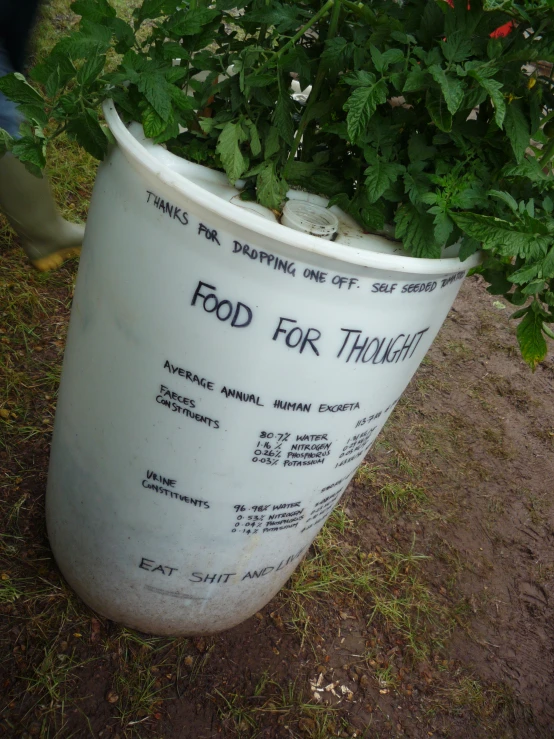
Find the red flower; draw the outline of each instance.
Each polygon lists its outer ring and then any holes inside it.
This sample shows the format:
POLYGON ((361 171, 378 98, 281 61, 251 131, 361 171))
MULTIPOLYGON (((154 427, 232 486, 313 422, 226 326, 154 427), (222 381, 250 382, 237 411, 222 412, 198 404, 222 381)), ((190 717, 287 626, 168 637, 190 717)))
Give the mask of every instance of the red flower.
POLYGON ((503 38, 509 35, 515 26, 514 22, 511 20, 498 28, 490 34, 490 38, 503 38))
MULTIPOLYGON (((509 34, 515 26, 514 21, 510 20, 498 28, 490 34, 490 38, 503 38, 509 35, 509 34)), ((454 8, 454 0, 443 0, 452 8, 454 8)), ((467 8, 470 9, 470 3, 468 2, 467 8)))

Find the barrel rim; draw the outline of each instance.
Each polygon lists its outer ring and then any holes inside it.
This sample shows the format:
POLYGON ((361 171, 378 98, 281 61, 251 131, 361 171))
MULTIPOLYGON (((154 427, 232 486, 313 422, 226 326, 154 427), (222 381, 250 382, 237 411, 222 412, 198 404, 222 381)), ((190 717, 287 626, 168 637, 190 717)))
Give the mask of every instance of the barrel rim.
POLYGON ((226 201, 187 178, 150 154, 145 148, 130 132, 121 119, 112 100, 104 101, 103 108, 106 121, 110 130, 126 157, 131 159, 134 164, 160 180, 167 186, 193 201, 197 205, 244 228, 245 227, 271 240, 283 243, 291 247, 345 263, 392 272, 408 273, 414 275, 444 275, 462 270, 466 271, 477 266, 482 260, 481 252, 476 253, 463 262, 457 257, 437 259, 420 258, 376 252, 322 239, 287 227, 277 222, 271 222, 256 213, 241 208, 230 202, 226 201))

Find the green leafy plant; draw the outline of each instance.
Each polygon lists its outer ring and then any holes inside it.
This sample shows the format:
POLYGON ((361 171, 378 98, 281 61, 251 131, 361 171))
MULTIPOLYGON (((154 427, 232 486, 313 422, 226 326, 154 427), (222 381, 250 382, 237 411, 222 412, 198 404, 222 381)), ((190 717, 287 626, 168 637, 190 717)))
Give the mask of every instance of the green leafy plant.
POLYGON ((31 70, 32 85, 16 73, 0 79, 0 90, 18 103, 27 120, 17 141, 0 131, 0 153, 8 148, 34 171, 44 168, 47 142, 64 132, 100 160, 107 152, 110 136, 99 114, 101 101, 112 97, 125 120, 141 121, 147 136, 183 157, 226 172, 232 184, 241 180, 242 194, 280 212, 290 186, 323 194, 357 220, 367 230, 399 240, 413 257, 439 258, 444 247, 459 242, 462 261, 479 249, 485 251, 481 270, 493 294, 502 295, 517 307, 518 338, 524 359, 534 368, 547 354, 546 337, 554 338, 554 182, 552 163, 554 156, 554 0, 398 0, 326 0, 144 0, 127 24, 106 0, 77 0, 71 8, 82 17, 78 28, 58 42, 49 57, 31 70), (291 81, 297 81, 305 95, 292 94, 291 81))

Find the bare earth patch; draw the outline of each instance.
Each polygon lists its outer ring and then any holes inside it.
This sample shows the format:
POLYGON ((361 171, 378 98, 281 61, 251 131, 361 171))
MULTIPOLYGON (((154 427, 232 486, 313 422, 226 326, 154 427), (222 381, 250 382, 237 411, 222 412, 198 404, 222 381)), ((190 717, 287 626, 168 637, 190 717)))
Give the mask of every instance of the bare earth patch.
POLYGON ((0 294, 0 737, 137 737, 167 739, 331 737, 495 737, 550 737, 554 735, 553 585, 554 581, 554 527, 551 490, 554 477, 554 362, 549 360, 533 375, 519 358, 507 307, 486 292, 479 278, 468 279, 436 342, 344 498, 285 590, 262 611, 243 625, 213 638, 165 639, 144 636, 100 618, 81 604, 64 583, 49 552, 44 527, 44 493, 53 415, 76 264, 70 264, 55 275, 37 275, 26 267, 17 249, 1 250, 0 294))

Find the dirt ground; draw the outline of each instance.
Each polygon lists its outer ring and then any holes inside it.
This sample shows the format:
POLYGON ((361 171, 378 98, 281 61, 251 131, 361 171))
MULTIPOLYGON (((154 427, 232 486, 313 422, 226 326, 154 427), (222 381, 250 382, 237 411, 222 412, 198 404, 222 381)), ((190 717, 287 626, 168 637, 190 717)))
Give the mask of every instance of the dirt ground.
POLYGON ((341 503, 288 585, 264 610, 239 627, 212 638, 162 639, 138 634, 99 617, 82 605, 66 586, 50 555, 44 527, 44 495, 53 413, 76 265, 71 263, 53 276, 38 276, 25 265, 17 248, 1 251, 0 310, 0 736, 192 739, 231 738, 438 737, 554 737, 554 525, 551 494, 554 475, 554 360, 548 359, 533 375, 519 357, 507 306, 486 292, 479 277, 468 279, 436 342, 341 503))

